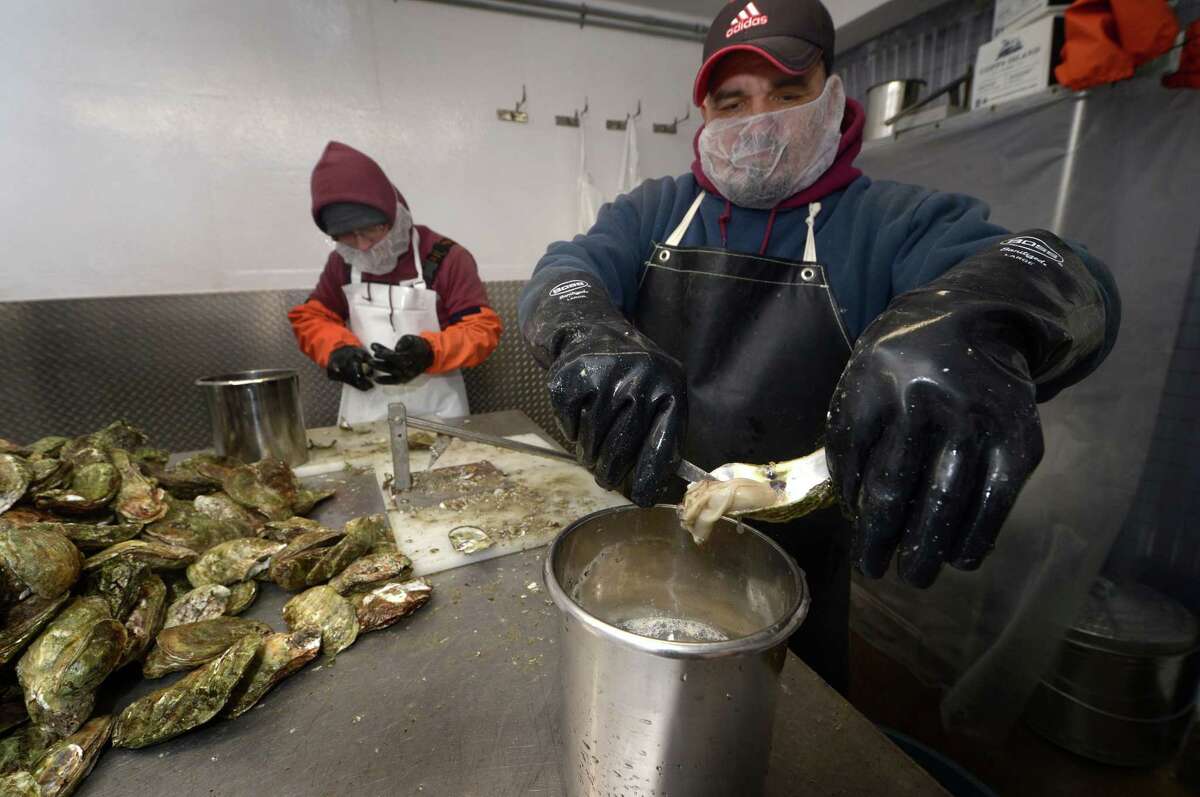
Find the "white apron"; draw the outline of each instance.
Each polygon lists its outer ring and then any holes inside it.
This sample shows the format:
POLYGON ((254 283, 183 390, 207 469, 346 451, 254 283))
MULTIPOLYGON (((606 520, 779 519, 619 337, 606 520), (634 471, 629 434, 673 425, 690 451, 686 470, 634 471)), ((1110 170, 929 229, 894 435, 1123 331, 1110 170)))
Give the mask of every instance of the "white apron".
MULTIPOLYGON (((395 285, 364 282, 361 270, 351 268, 351 282, 343 287, 349 309, 349 327, 369 352, 374 343, 393 349, 403 335, 440 330, 436 308, 437 294, 423 281, 419 251, 419 237, 415 225, 412 231, 412 248, 417 275, 415 279, 395 285)), ((388 403, 403 402, 408 413, 418 416, 460 417, 470 414, 462 375, 458 370, 440 375, 423 374, 404 385, 376 385, 368 391, 361 391, 348 385, 343 385, 338 418, 352 424, 386 419, 388 403)))

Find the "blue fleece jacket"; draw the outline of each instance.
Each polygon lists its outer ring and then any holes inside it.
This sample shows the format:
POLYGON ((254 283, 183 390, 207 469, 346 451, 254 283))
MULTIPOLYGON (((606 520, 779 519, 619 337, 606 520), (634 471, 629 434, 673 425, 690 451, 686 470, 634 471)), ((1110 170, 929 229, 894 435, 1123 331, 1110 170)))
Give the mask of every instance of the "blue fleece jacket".
MULTIPOLYGON (((823 198, 815 223, 817 253, 850 336, 855 340, 895 296, 928 283, 972 255, 999 242, 1010 232, 990 221, 988 205, 971 197, 860 176, 846 187, 823 198)), ((553 243, 537 265, 519 306, 522 327, 545 289, 573 271, 584 271, 599 277, 616 305, 631 319, 637 307, 639 281, 655 243, 664 241, 681 221, 700 189, 691 173, 681 177, 650 180, 602 208, 593 229, 570 242, 553 243)), ((807 207, 772 212, 746 209, 709 194, 680 244, 684 247, 706 247, 797 261, 803 258, 807 235, 807 207), (731 214, 723 225, 720 217, 731 214)), ((1079 245, 1072 243, 1104 293, 1107 312, 1106 344, 1092 361, 1092 368, 1111 350, 1119 327, 1120 309, 1116 285, 1107 267, 1079 245)))

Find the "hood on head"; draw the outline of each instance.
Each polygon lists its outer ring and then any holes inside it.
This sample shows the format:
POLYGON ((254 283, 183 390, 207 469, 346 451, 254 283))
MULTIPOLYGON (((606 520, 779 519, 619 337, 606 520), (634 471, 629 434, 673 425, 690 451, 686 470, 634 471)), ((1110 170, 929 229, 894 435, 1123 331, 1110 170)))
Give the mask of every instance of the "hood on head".
MULTIPOLYGON (((780 203, 776 209, 784 210, 807 205, 846 187, 863 173, 853 164, 862 149, 865 115, 861 105, 855 100, 847 98, 841 129, 842 133, 834 162, 814 184, 780 203)), ((699 151, 699 141, 704 128, 703 124, 695 135, 693 143, 694 159, 691 170, 699 185, 708 193, 725 198, 703 171, 699 151)))
POLYGON ((327 145, 313 170, 311 178, 312 216, 316 225, 324 232, 320 219, 320 211, 326 205, 337 202, 351 202, 364 204, 376 208, 386 216, 389 224, 394 224, 397 200, 407 208, 407 202, 375 161, 365 154, 341 142, 331 141, 327 145))

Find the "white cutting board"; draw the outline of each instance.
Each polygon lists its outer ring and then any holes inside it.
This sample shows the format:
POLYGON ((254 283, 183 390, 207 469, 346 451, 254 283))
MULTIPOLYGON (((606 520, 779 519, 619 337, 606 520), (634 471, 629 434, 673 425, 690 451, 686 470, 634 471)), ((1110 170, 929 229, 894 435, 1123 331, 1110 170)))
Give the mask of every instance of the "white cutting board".
MULTIPOLYGON (((583 516, 599 510, 629 503, 621 495, 601 489, 587 470, 577 465, 462 440, 456 438, 437 460, 434 467, 439 468, 487 461, 503 472, 507 479, 533 492, 533 500, 499 502, 495 508, 455 510, 432 506, 409 511, 390 510, 388 515, 399 548, 413 560, 415 575, 426 575, 548 544, 565 526, 583 516), (464 525, 481 528, 494 539, 493 547, 471 554, 455 551, 448 536, 451 530, 464 525)), ((545 441, 534 433, 508 438, 533 445, 546 446, 545 441)), ((390 475, 392 465, 388 462, 377 468, 380 484, 390 475)), ((385 502, 393 507, 390 495, 385 495, 385 502)))

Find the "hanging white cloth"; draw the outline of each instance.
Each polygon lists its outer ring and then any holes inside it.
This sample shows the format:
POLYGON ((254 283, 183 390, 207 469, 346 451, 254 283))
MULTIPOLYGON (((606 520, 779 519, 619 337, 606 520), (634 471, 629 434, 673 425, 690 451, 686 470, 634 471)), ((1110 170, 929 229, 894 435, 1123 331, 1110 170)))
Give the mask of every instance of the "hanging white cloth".
POLYGON ((640 160, 639 156, 636 124, 634 119, 630 119, 627 123, 624 137, 620 171, 617 183, 617 196, 628 193, 641 184, 642 180, 640 172, 640 160))
POLYGON ((579 129, 580 150, 579 159, 579 171, 577 181, 578 200, 576 230, 578 234, 587 234, 595 222, 600 208, 603 203, 603 194, 595 184, 588 167, 587 154, 587 142, 586 129, 581 125, 579 129))

